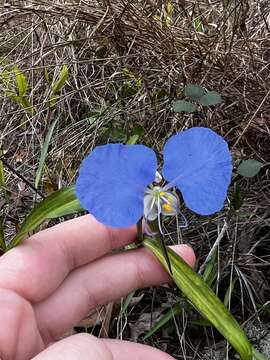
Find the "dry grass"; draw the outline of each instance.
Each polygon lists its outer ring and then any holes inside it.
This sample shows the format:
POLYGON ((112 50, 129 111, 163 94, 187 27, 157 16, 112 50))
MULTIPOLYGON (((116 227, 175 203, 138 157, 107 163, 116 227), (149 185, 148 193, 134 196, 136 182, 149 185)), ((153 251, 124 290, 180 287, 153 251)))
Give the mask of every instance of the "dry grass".
MULTIPOLYGON (((245 196, 243 205, 237 214, 230 215, 226 209, 214 218, 196 218, 186 211, 190 226, 181 233, 182 241, 192 243, 202 264, 225 220, 229 221, 229 227, 219 248, 215 287, 223 298, 231 282, 236 279, 230 307, 241 322, 251 321, 261 315, 264 320, 267 316, 262 306, 269 298, 270 264, 270 172, 270 70, 270 6, 267 0, 254 1, 234 0, 174 1, 172 24, 166 25, 166 1, 149 0, 125 1, 82 1, 10 1, 8 6, 2 3, 0 21, 0 54, 2 70, 16 64, 27 77, 30 84, 29 98, 36 111, 34 117, 4 95, 5 84, 0 84, 1 143, 6 153, 5 158, 21 177, 6 169, 8 185, 13 202, 1 203, 7 225, 7 233, 11 234, 21 218, 32 207, 36 197, 31 188, 24 183, 22 177, 33 183, 42 144, 52 121, 59 115, 59 122, 53 135, 41 189, 44 195, 52 189, 74 182, 78 165, 83 157, 98 143, 125 139, 134 133, 136 126, 140 125, 145 130, 140 140, 160 152, 166 138, 176 131, 198 125, 210 127, 225 137, 229 143, 236 161, 247 158, 255 158, 266 165, 254 180, 235 179, 231 194, 237 181, 245 196), (170 101, 182 96, 183 86, 189 82, 199 84, 210 90, 216 90, 222 94, 223 102, 220 106, 190 115, 173 114, 170 101), (49 110, 46 104, 51 91, 44 74, 46 68, 51 82, 56 79, 63 64, 69 65, 70 75, 55 108, 49 110), (126 88, 133 86, 136 79, 142 83, 131 95, 126 88)), ((196 328, 186 329, 187 313, 174 321, 174 331, 164 330, 151 343, 166 349, 178 359, 202 358, 202 349, 218 340, 217 335, 206 329, 196 328)), ((136 311, 151 312, 151 296, 146 294, 145 301, 129 313, 129 321, 136 319, 136 311)), ((172 242, 179 241, 179 235, 169 223, 170 238, 172 242)), ((168 296, 163 292, 156 297, 158 304, 168 302, 168 296)), ((126 328, 125 336, 130 336, 126 328)))

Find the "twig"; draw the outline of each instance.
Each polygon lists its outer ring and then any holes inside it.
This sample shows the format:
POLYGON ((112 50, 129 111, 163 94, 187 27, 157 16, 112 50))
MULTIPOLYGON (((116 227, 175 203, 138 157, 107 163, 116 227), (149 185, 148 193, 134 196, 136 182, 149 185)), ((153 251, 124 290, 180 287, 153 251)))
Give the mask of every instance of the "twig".
POLYGON ((228 225, 225 219, 222 229, 217 238, 205 261, 204 262, 201 266, 198 273, 201 274, 212 257, 212 256, 216 249, 223 237, 225 233, 228 228, 228 225))
POLYGON ((46 197, 33 185, 22 175, 10 165, 9 164, 2 156, 1 160, 6 167, 13 173, 17 176, 30 187, 33 191, 39 195, 44 199, 46 197))

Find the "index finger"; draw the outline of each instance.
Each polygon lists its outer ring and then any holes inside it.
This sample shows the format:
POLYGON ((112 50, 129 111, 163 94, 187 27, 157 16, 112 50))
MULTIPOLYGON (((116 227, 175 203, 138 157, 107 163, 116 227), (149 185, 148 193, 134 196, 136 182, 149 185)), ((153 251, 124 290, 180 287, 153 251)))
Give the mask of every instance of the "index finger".
POLYGON ((14 291, 28 300, 32 302, 38 302, 50 295, 63 281, 70 271, 108 253, 113 249, 122 247, 135 240, 136 232, 135 226, 130 228, 118 229, 109 228, 96 221, 91 215, 86 215, 81 217, 62 223, 40 232, 27 239, 19 246, 9 251, 0 258, 0 287, 14 291))

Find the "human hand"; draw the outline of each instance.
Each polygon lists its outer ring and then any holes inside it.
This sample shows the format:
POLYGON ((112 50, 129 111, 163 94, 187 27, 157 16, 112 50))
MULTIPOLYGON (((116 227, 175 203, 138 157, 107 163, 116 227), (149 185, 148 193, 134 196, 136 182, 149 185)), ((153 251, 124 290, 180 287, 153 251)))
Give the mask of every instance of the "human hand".
MULTIPOLYGON (((59 341, 57 339, 89 313, 90 309, 117 299, 136 289, 166 282, 170 279, 153 255, 145 248, 111 254, 111 250, 120 248, 134 241, 136 234, 135 227, 127 229, 110 229, 99 223, 89 214, 42 231, 25 240, 21 245, 9 251, 0 258, 0 360, 26 360, 34 358, 36 360, 73 360, 77 359, 108 360, 137 360, 145 358, 159 360, 171 360, 170 356, 151 347, 130 342, 96 338, 87 334, 74 335, 59 341)), ((196 259, 192 250, 187 246, 176 246, 174 250, 193 266, 196 259)))

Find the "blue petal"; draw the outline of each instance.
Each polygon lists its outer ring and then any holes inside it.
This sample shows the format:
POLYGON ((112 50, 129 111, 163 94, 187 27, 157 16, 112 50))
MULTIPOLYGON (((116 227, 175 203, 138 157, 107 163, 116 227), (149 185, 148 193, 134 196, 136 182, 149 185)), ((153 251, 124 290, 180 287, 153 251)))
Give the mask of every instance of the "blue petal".
POLYGON ((201 127, 195 127, 172 136, 166 143, 164 149, 164 160, 163 175, 166 180, 173 183, 181 192, 186 206, 193 211, 201 215, 209 215, 218 211, 223 207, 229 185, 231 180, 232 166, 232 158, 225 140, 210 129, 201 127))
POLYGON ((76 184, 76 194, 83 208, 87 209, 90 213, 94 215, 99 222, 114 227, 126 227, 135 224, 143 214, 144 203, 143 203, 144 191, 147 185, 154 181, 157 164, 156 156, 154 151, 143 145, 133 145, 109 144, 102 146, 98 146, 86 157, 81 166, 76 184))

